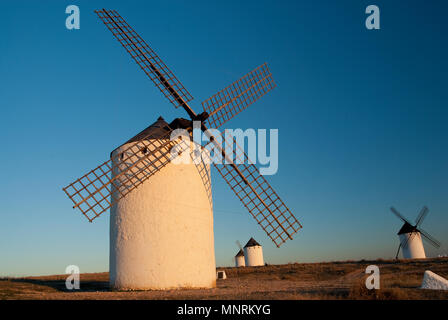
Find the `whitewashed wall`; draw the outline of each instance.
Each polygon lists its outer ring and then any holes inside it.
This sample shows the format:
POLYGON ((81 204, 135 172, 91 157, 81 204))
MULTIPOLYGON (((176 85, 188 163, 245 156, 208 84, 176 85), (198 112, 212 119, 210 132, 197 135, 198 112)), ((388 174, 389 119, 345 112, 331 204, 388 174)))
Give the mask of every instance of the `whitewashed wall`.
MULTIPOLYGON (((157 289, 180 288, 210 288, 216 286, 216 272, 214 248, 213 219, 212 207, 196 166, 184 164, 177 165, 170 163, 111 208, 110 221, 110 285, 118 289, 157 289)), ((117 148, 114 153, 120 153, 127 145, 117 148)))
MULTIPOLYGON (((411 239, 408 241, 406 246, 401 248, 402 250, 403 258, 407 259, 411 259, 426 258, 426 257, 421 237, 420 233, 413 233, 411 239)), ((411 233, 406 233, 404 234, 400 234, 399 237, 400 241, 402 244, 406 243, 407 239, 410 237, 411 233)))
POLYGON ((248 266, 260 266, 264 265, 263 253, 262 248, 261 246, 252 246, 250 247, 245 247, 244 249, 245 261, 245 265, 248 266))

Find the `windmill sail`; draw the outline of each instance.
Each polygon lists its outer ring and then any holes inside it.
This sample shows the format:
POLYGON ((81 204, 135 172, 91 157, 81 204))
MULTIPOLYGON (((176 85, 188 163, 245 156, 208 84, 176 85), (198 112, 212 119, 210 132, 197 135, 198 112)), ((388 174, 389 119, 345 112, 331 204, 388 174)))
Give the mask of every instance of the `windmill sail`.
POLYGON ((432 245, 437 248, 439 248, 441 244, 438 240, 433 237, 427 232, 420 227, 419 226, 418 230, 425 239, 432 245))
POLYGON ((78 208, 87 218, 91 222, 116 203, 169 163, 172 159, 171 150, 175 145, 180 153, 189 147, 182 139, 171 141, 170 137, 172 129, 167 126, 155 129, 146 135, 141 133, 126 143, 127 147, 120 153, 112 153, 111 159, 92 170, 63 189, 68 196, 74 203, 74 208, 78 208))
POLYGON ((103 9, 94 11, 107 27, 140 67, 155 84, 158 88, 173 105, 177 108, 194 99, 190 94, 176 77, 154 51, 150 47, 119 14, 116 10, 108 10, 103 9))
POLYGON ((208 99, 202 102, 203 109, 209 114, 209 118, 205 121, 209 127, 218 128, 245 109, 254 102, 271 90, 276 86, 272 77, 272 75, 266 63, 247 74, 224 89, 220 91, 208 99))
POLYGON ((420 225, 422 223, 429 211, 429 209, 425 206, 424 206, 417 217, 415 223, 416 226, 420 225))
POLYGON ((213 209, 213 201, 211 183, 211 173, 210 166, 207 164, 211 163, 206 158, 207 154, 203 153, 200 157, 196 154, 196 150, 192 150, 190 153, 190 158, 195 165, 199 175, 202 181, 209 200, 210 205, 213 209))
POLYGON ((235 139, 234 143, 239 150, 233 149, 233 164, 213 164, 239 199, 244 205, 254 218, 275 244, 279 248, 287 239, 292 239, 292 235, 296 233, 302 226, 267 181, 259 172, 256 166, 252 164, 247 155, 236 143, 235 139))
POLYGON ((407 237, 401 242, 400 243, 401 247, 404 249, 408 247, 408 245, 414 237, 415 235, 416 237, 417 233, 416 231, 412 232, 411 232, 408 237, 407 237))
POLYGON ((393 213, 400 219, 404 222, 410 225, 412 225, 411 222, 410 222, 395 209, 394 207, 390 207, 390 209, 392 212, 393 213))
POLYGON ((411 232, 409 235, 409 236, 402 240, 400 240, 400 243, 396 254, 395 259, 398 259, 399 253, 401 248, 403 250, 407 248, 408 245, 412 240, 417 233, 418 232, 411 232))

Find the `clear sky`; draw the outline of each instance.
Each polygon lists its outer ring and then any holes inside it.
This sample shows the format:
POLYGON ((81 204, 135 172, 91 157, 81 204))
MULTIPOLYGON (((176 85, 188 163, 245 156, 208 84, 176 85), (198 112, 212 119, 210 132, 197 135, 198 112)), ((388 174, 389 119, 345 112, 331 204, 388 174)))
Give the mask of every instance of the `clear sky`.
POLYGON ((77 264, 83 272, 108 271, 108 212, 91 224, 76 210, 61 188, 108 158, 110 151, 162 116, 168 120, 187 115, 171 106, 92 11, 99 8, 116 9, 155 50, 195 98, 190 105, 201 112, 200 102, 264 62, 268 62, 278 87, 227 124, 232 128, 279 128, 279 171, 268 180, 303 225, 303 230, 278 250, 246 211, 222 179, 213 170, 215 251, 218 266, 231 265, 237 249, 235 239, 244 243, 252 236, 263 245, 267 263, 303 262, 394 257, 398 244, 397 232, 402 223, 388 210, 391 204, 413 221, 422 206, 427 205, 431 211, 422 226, 444 244, 438 251, 425 244, 428 255, 448 254, 448 151, 447 146, 448 56, 446 15, 448 7, 447 1, 231 1, 2 1, 0 7, 2 38, 0 42, 0 135, 2 143, 0 166, 0 275, 31 275, 64 273, 66 265, 77 264), (81 11, 81 30, 66 30, 65 25, 65 7, 71 4, 77 4, 81 11), (365 8, 370 4, 378 4, 381 14, 381 30, 367 30, 365 8))

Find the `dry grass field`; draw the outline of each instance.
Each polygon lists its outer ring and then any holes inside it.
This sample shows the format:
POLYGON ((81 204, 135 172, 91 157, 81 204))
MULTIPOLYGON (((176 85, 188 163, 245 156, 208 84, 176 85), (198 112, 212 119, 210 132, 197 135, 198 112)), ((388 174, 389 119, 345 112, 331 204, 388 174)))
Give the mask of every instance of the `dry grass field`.
POLYGON ((159 291, 112 291, 108 285, 108 273, 81 274, 81 290, 68 291, 65 287, 65 275, 17 278, 0 278, 0 299, 165 299, 240 299, 244 300, 255 299, 398 299, 448 299, 448 291, 423 290, 418 288, 421 283, 425 270, 430 270, 448 279, 448 258, 438 258, 422 260, 397 260, 355 261, 312 263, 299 263, 258 267, 234 268, 218 268, 226 271, 227 279, 217 281, 217 288, 211 289, 190 289, 159 291), (366 276, 365 271, 367 266, 373 264, 380 268, 381 278, 381 290, 367 290, 364 284, 366 276))

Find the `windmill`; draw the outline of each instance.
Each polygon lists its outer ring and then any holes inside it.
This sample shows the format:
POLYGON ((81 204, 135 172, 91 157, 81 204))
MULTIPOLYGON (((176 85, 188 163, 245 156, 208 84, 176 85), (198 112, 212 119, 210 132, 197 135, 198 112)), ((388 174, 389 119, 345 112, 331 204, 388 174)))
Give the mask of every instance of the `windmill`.
MULTIPOLYGON (((293 236, 302 226, 233 138, 213 136, 207 129, 212 128, 217 129, 275 87, 270 71, 266 63, 258 67, 202 103, 203 113, 197 114, 188 104, 193 98, 181 83, 154 51, 115 10, 102 9, 94 11, 133 59, 175 108, 182 107, 190 119, 176 118, 169 124, 162 118, 113 151, 108 160, 62 189, 87 219, 91 222, 110 208, 110 220, 110 251, 111 285, 120 288, 138 288, 138 281, 146 281, 147 277, 144 273, 150 263, 157 263, 159 269, 150 269, 154 279, 168 279, 174 277, 173 273, 180 272, 178 263, 183 263, 183 276, 187 279, 183 281, 146 284, 145 288, 166 288, 174 286, 193 286, 212 287, 214 283, 201 281, 195 278, 205 273, 189 263, 179 260, 183 253, 173 251, 177 245, 190 245, 188 254, 206 264, 210 280, 215 279, 213 237, 212 209, 204 204, 203 193, 196 184, 197 179, 191 171, 175 168, 172 164, 173 157, 183 154, 189 147, 179 136, 174 142, 171 134, 180 128, 193 132, 194 121, 201 121, 200 129, 210 141, 200 149, 215 148, 230 164, 213 164, 220 174, 256 221, 278 247, 293 236), (227 153, 218 142, 220 139, 238 147, 227 153), (189 200, 184 207, 175 205, 186 192, 189 200), (186 219, 185 217, 198 211, 199 205, 202 216, 186 219), (208 239, 189 239, 206 234, 208 239), (161 268, 162 263, 174 265, 171 272, 166 265, 161 268), (168 251, 171 257, 172 262, 165 258, 168 251), (139 263, 146 268, 136 269, 139 263), (197 221, 203 221, 201 226, 196 225, 197 221), (143 237, 145 241, 136 239, 143 237), (178 151, 173 154, 173 148, 178 151)), ((206 163, 194 161, 210 200, 211 192, 209 168, 206 163)))
POLYGON ((235 266, 238 267, 244 267, 245 265, 245 260, 243 248, 239 241, 237 239, 236 243, 239 249, 239 250, 235 256, 235 266))
POLYGON ((400 219, 404 222, 403 226, 401 228, 398 233, 400 243, 398 248, 397 253, 395 258, 397 259, 401 248, 404 259, 419 259, 426 258, 421 236, 432 245, 437 248, 441 247, 440 246, 440 242, 434 238, 421 228, 420 226, 423 221, 428 214, 429 210, 425 205, 418 215, 415 221, 414 225, 405 218, 393 207, 389 209, 400 219))
POLYGON ((244 247, 244 251, 245 263, 246 266, 261 266, 265 265, 263 255, 263 251, 262 247, 252 236, 244 247))

